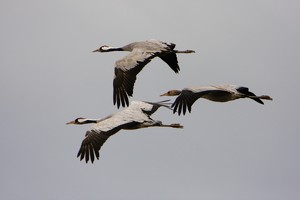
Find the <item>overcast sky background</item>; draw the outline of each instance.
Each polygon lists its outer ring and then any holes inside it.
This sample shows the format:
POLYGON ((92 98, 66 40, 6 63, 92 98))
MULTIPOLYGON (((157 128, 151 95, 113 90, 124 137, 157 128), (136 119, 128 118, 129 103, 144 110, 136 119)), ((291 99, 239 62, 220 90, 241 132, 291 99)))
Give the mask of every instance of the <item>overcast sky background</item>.
POLYGON ((157 0, 147 1, 84 1, 58 0, 46 1, 30 0, 26 1, 2 0, 0 4, 0 49, 1 57, 0 90, 1 94, 0 107, 0 159, 0 199, 12 200, 23 199, 63 200, 88 199, 125 200, 158 199, 265 200, 300 199, 300 138, 299 134, 300 100, 299 61, 300 45, 300 2, 296 0, 256 0, 242 1, 238 0, 162 1, 157 0), (64 124, 78 117, 101 118, 118 111, 112 104, 112 84, 115 61, 127 54, 123 52, 101 54, 91 52, 101 45, 122 46, 131 42, 153 38, 173 42, 179 50, 194 49, 196 54, 178 55, 181 71, 177 75, 159 59, 152 60, 137 77, 133 100, 159 101, 166 99, 158 96, 168 90, 194 86, 229 83, 249 87, 256 95, 267 94, 275 100, 261 105, 247 98, 227 103, 217 103, 199 99, 194 105, 192 114, 180 117, 163 108, 154 113, 153 118, 168 123, 180 122, 184 125, 184 129, 151 128, 133 131, 122 131, 110 138, 102 147, 100 160, 90 165, 75 158, 88 126, 68 126, 64 124))

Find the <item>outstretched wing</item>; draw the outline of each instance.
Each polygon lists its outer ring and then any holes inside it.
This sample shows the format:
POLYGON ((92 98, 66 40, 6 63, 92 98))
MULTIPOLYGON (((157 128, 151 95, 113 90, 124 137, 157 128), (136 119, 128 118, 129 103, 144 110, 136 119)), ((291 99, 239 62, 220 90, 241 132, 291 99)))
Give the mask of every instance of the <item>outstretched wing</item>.
POLYGON ((142 118, 140 122, 136 117, 135 119, 134 110, 132 112, 133 117, 129 111, 129 113, 125 110, 109 116, 100 121, 89 129, 86 133, 85 138, 82 142, 81 146, 77 155, 82 161, 84 158, 87 163, 90 159, 93 164, 95 158, 99 160, 99 152, 102 146, 106 141, 109 137, 113 135, 122 129, 126 129, 133 128, 137 126, 144 121, 142 118))
POLYGON ((167 63, 172 70, 176 73, 178 73, 180 69, 180 66, 179 68, 176 52, 175 54, 174 49, 176 45, 173 43, 166 42, 158 40, 153 39, 148 41, 155 44, 158 46, 157 53, 158 53, 160 58, 166 63, 167 63))
POLYGON ((185 115, 187 108, 189 112, 191 112, 191 108, 195 101, 205 94, 209 93, 209 91, 194 92, 190 90, 185 90, 184 88, 181 93, 176 99, 172 105, 173 110, 173 114, 174 113, 178 111, 178 115, 180 115, 182 111, 184 116, 185 115))
MULTIPOLYGON (((100 133, 93 130, 90 130, 86 132, 85 138, 82 142, 81 146, 77 155, 77 157, 80 157, 80 161, 81 160, 85 158, 86 164, 89 160, 90 159, 92 163, 94 162, 95 158, 99 159, 99 152, 101 147, 112 134, 108 134, 108 132, 100 132, 100 133)), ((115 133, 114 131, 113 135, 115 133)))
POLYGON ((128 96, 132 96, 133 92, 134 84, 135 83, 137 74, 142 70, 144 66, 150 62, 156 55, 155 53, 151 53, 143 52, 142 50, 136 49, 130 53, 122 59, 117 61, 115 67, 115 75, 113 83, 113 99, 114 105, 117 104, 118 109, 122 103, 123 108, 124 107, 129 105, 129 103, 128 96))
POLYGON ((180 67, 179 67, 176 53, 165 53, 167 54, 163 54, 159 56, 163 61, 167 63, 172 70, 176 73, 178 73, 180 71, 180 67))

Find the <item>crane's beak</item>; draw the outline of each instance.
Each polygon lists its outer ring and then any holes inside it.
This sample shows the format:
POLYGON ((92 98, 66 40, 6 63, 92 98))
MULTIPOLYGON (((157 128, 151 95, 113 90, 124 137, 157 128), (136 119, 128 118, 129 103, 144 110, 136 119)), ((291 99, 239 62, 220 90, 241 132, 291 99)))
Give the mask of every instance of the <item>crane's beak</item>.
POLYGON ((168 96, 168 92, 166 93, 159 95, 161 96, 168 96))
POLYGON ((67 125, 71 124, 75 124, 75 121, 71 121, 66 123, 67 125))
POLYGON ((91 52, 100 52, 100 50, 98 49, 95 50, 91 52))

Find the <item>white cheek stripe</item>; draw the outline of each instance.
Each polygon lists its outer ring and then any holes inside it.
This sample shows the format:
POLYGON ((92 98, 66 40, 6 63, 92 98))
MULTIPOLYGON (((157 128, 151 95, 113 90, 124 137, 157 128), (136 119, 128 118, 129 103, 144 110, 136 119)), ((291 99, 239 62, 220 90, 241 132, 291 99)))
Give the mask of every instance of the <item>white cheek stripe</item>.
POLYGON ((102 50, 106 51, 112 49, 114 49, 114 47, 102 47, 102 50))

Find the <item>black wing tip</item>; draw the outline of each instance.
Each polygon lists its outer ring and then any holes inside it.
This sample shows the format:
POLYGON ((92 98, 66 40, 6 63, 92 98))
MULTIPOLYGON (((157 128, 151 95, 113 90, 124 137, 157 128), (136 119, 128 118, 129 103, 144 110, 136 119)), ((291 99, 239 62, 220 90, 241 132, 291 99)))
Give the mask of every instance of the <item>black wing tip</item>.
POLYGON ((171 108, 173 108, 173 114, 175 114, 177 112, 180 117, 181 113, 184 115, 188 112, 191 113, 192 109, 192 103, 186 102, 185 101, 181 96, 178 96, 173 104, 172 104, 171 108))
POLYGON ((113 94, 113 104, 118 106, 116 107, 119 109, 122 104, 122 107, 128 107, 129 105, 129 100, 128 96, 133 96, 131 95, 127 95, 127 94, 124 90, 123 92, 119 91, 118 92, 114 91, 113 94))
MULTIPOLYGON (((78 153, 77 157, 80 157, 79 159, 81 160, 79 161, 85 160, 85 161, 87 164, 90 160, 93 165, 94 162, 96 160, 93 158, 89 159, 89 157, 88 156, 84 156, 85 153, 81 152, 79 153, 78 153)), ((98 161, 99 159, 99 158, 97 155, 96 158, 98 161)))
MULTIPOLYGON (((85 161, 87 164, 90 160, 93 165, 95 159, 94 158, 95 156, 98 161, 99 159, 99 154, 95 153, 95 154, 92 155, 94 156, 87 156, 89 152, 87 150, 83 150, 81 147, 77 155, 77 157, 81 160, 79 161, 85 160, 85 161)), ((93 153, 92 151, 91 154, 93 153)))
POLYGON ((262 105, 264 105, 264 103, 261 99, 257 98, 253 98, 253 100, 261 104, 262 105))

